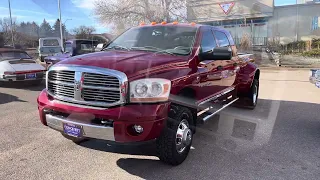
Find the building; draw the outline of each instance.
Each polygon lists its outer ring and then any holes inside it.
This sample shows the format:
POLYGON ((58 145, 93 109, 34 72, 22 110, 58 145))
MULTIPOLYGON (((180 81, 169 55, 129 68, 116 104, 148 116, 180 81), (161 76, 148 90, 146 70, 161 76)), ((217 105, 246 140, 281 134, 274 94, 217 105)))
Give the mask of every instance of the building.
POLYGON ((300 0, 297 5, 279 6, 274 6, 274 0, 236 0, 232 1, 210 0, 187 0, 187 12, 188 20, 204 24, 222 27, 229 30, 238 44, 241 38, 246 34, 252 38, 253 44, 258 45, 266 45, 268 41, 277 39, 282 43, 286 43, 298 40, 306 40, 318 37, 320 38, 320 33, 318 33, 320 24, 320 2, 318 5, 317 0, 309 1, 311 0, 300 0))

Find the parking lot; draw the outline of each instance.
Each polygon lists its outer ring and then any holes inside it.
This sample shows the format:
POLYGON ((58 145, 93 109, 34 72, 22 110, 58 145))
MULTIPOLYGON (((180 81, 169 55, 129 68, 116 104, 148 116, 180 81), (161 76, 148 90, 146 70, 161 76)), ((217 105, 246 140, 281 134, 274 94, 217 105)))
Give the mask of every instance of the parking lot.
POLYGON ((233 107, 227 109, 204 124, 199 126, 189 155, 185 162, 179 166, 174 167, 161 163, 155 155, 155 147, 153 142, 142 145, 128 146, 113 144, 104 141, 92 140, 76 145, 62 137, 61 134, 42 125, 39 120, 36 99, 39 93, 46 85, 34 87, 25 85, 12 84, 0 86, 0 179, 6 180, 11 179, 247 179, 319 179, 320 175, 320 90, 308 82, 309 70, 262 69, 260 80, 260 99, 255 110, 238 109, 233 107))

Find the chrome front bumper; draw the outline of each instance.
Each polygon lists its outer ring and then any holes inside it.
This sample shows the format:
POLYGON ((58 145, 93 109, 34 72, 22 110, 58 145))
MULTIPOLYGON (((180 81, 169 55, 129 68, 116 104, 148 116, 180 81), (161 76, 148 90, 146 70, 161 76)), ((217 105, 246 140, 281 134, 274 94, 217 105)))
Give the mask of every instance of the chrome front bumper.
POLYGON ((50 114, 46 114, 46 121, 48 126, 58 131, 63 132, 63 124, 66 123, 77 125, 82 127, 83 131, 83 136, 85 137, 98 139, 114 141, 115 140, 114 135, 114 131, 113 127, 102 126, 89 124, 86 124, 74 121, 70 119, 65 118, 51 115, 50 114))

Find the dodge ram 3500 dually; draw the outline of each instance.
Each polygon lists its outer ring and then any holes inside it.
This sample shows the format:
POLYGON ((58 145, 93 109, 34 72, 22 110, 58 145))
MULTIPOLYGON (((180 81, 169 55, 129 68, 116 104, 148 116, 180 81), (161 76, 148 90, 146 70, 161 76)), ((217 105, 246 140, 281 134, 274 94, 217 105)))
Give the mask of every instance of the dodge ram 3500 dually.
POLYGON ((239 106, 253 109, 257 105, 260 71, 254 63, 251 57, 244 54, 238 55, 234 42, 229 32, 223 29, 206 25, 190 24, 182 24, 176 22, 147 25, 143 24, 128 30, 111 42, 100 52, 71 57, 54 65, 46 73, 46 87, 40 94, 37 100, 39 113, 42 124, 61 132, 63 136, 77 143, 90 138, 112 141, 125 144, 155 140, 159 159, 174 166, 183 162, 189 153, 197 123, 206 121, 226 107, 235 103, 239 106))

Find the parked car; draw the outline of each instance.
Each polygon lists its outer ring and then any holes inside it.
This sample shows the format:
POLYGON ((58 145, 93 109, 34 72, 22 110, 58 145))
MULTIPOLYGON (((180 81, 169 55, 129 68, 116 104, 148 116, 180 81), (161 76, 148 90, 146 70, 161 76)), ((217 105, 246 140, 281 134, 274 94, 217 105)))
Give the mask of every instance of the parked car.
POLYGON ((100 52, 72 57, 58 63, 50 68, 47 73, 47 88, 42 91, 37 99, 39 113, 42 124, 61 132, 63 136, 77 143, 89 138, 101 139, 123 143, 145 142, 151 140, 156 140, 157 154, 160 160, 173 165, 177 165, 183 162, 188 155, 199 118, 197 116, 202 117, 200 123, 211 119, 211 117, 225 108, 237 102, 238 106, 252 109, 256 107, 258 98, 260 69, 244 54, 238 56, 236 47, 229 31, 219 28, 206 25, 167 23, 169 24, 146 25, 131 28, 117 38, 100 52))
POLYGON ((57 54, 53 56, 49 56, 44 59, 45 64, 47 69, 52 65, 56 64, 58 62, 66 59, 73 56, 90 53, 95 52, 95 48, 94 48, 98 43, 99 42, 95 40, 79 39, 72 39, 74 40, 69 40, 65 42, 64 46, 65 48, 64 52, 60 53, 57 54))
POLYGON ((44 58, 48 56, 53 56, 57 54, 57 53, 61 53, 62 51, 61 43, 61 39, 60 38, 52 37, 48 37, 46 38, 40 38, 39 41, 39 49, 38 47, 39 58, 41 62, 44 62, 44 58))
POLYGON ((313 84, 315 84, 316 87, 320 88, 320 69, 310 69, 309 77, 309 81, 313 84))
POLYGON ((28 55, 25 51, 21 50, 13 49, 9 48, 0 48, 0 81, 30 81, 37 84, 41 83, 43 79, 45 72, 45 68, 39 64, 28 55))

